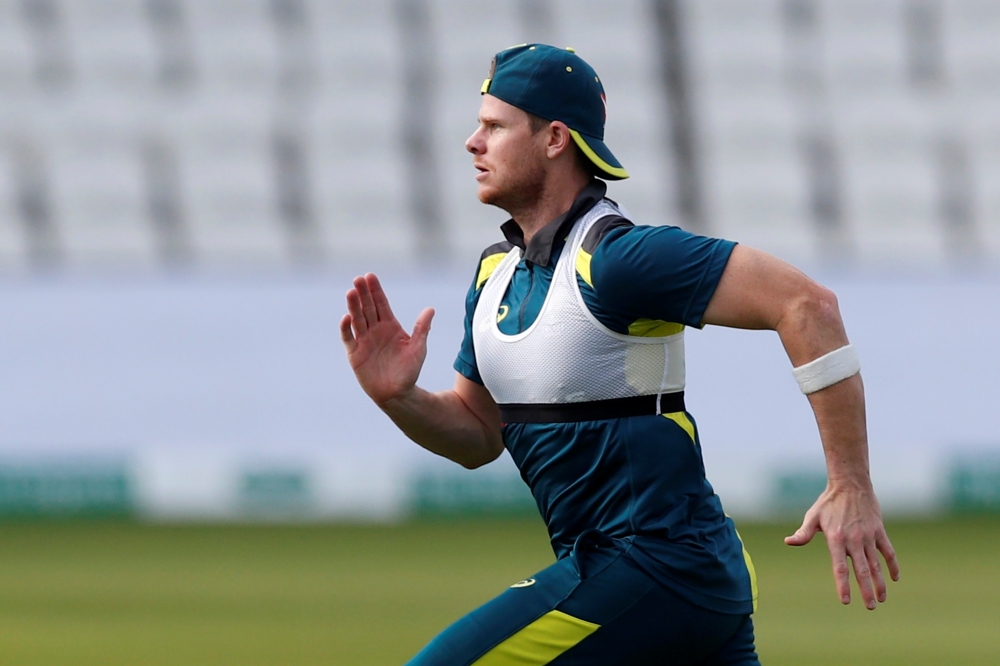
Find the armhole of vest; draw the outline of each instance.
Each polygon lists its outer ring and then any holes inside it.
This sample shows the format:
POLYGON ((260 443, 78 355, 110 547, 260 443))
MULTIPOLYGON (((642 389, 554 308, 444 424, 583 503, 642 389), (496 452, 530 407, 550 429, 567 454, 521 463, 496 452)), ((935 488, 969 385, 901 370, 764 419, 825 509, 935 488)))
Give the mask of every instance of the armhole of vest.
POLYGON ((476 278, 476 290, 478 291, 485 283, 498 266, 503 257, 507 255, 515 246, 509 241, 503 241, 492 245, 487 248, 482 252, 477 269, 476 278))
POLYGON ((584 239, 581 249, 588 254, 592 255, 606 234, 611 230, 617 228, 635 226, 632 222, 622 216, 613 214, 604 217, 595 222, 588 231, 584 239))

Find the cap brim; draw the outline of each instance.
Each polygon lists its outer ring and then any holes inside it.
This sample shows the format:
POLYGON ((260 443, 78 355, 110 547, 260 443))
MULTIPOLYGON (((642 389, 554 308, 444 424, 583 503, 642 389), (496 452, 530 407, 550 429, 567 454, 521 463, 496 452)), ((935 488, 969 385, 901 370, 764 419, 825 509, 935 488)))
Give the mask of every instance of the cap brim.
POLYGON ((583 135, 578 131, 570 129, 571 136, 576 144, 586 156, 599 170, 598 176, 605 179, 612 180, 626 179, 630 176, 607 147, 604 142, 595 138, 583 135))

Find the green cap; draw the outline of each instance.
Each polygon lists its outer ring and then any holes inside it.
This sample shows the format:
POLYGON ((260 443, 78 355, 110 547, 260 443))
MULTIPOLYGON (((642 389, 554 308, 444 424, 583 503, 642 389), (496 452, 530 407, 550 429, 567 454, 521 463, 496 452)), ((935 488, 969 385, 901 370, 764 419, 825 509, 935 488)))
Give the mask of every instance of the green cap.
POLYGON ((557 120, 566 124, 577 146, 598 169, 598 176, 611 180, 628 178, 628 174, 604 143, 604 130, 607 111, 605 91, 596 72, 570 48, 562 49, 542 44, 526 44, 505 49, 494 57, 489 76, 483 83, 481 93, 491 95, 525 111, 550 121, 557 120))

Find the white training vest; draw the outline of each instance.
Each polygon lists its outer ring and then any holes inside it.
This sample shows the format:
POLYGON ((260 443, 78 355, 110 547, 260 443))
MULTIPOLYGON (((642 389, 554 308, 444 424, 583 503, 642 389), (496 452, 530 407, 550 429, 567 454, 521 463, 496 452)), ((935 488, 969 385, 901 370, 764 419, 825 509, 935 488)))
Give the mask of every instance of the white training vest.
POLYGON ((487 280, 479 299, 473 318, 473 337, 477 366, 484 383, 497 404, 548 404, 584 402, 678 392, 685 388, 685 373, 683 330, 676 334, 657 338, 630 336, 611 331, 597 320, 584 303, 576 278, 576 261, 586 235, 595 222, 609 215, 620 215, 618 208, 604 199, 576 221, 554 270, 551 284, 538 316, 528 329, 517 335, 505 335, 498 329, 498 310, 523 252, 516 247, 508 253, 487 280))

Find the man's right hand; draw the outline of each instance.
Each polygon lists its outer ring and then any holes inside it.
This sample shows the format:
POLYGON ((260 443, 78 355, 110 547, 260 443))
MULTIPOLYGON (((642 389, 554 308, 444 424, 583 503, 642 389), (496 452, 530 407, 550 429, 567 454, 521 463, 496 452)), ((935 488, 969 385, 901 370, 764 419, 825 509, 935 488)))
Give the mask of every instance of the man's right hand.
POLYGON ((362 388, 377 405, 382 406, 391 399, 404 397, 413 391, 426 356, 426 342, 434 312, 432 308, 424 309, 417 318, 412 334, 407 334, 394 315, 377 277, 371 272, 364 276, 355 278, 352 289, 346 293, 348 312, 340 322, 341 336, 351 365, 362 388))
POLYGON ((354 279, 354 288, 347 292, 348 313, 340 322, 341 334, 349 361, 362 388, 409 438, 431 451, 472 469, 496 459, 504 449, 500 431, 499 410, 486 388, 457 373, 454 390, 428 393, 415 385, 426 356, 426 341, 434 311, 428 307, 418 317, 411 334, 407 334, 393 314, 381 285, 373 273, 354 279))

